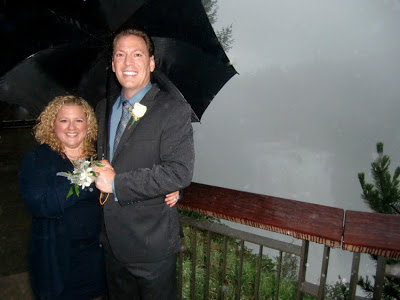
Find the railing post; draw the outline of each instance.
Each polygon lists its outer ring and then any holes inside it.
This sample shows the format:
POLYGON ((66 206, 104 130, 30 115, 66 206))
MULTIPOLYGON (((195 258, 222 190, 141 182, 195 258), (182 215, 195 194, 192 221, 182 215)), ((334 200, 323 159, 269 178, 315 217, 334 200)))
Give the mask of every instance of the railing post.
POLYGON ((354 252, 353 254, 353 258, 352 265, 350 282, 349 291, 349 295, 350 299, 355 299, 357 286, 358 280, 358 274, 359 270, 360 258, 361 256, 359 252, 354 252))
POLYGON ((243 267, 244 249, 244 242, 245 241, 241 240, 240 247, 239 261, 238 280, 236 288, 236 299, 238 300, 241 298, 240 294, 241 294, 242 276, 243 267))
POLYGON ((298 287, 297 300, 302 300, 303 298, 304 293, 302 291, 302 287, 305 281, 306 276, 306 272, 308 260, 309 245, 309 241, 305 240, 303 240, 300 258, 299 272, 298 279, 298 287))
POLYGON ((255 300, 258 300, 259 298, 259 292, 261 275, 262 263, 263 250, 263 246, 261 244, 259 247, 258 261, 257 266, 257 274, 255 288, 255 300))
POLYGON ((178 296, 178 300, 182 300, 183 281, 183 250, 184 252, 183 248, 178 254, 178 296))
POLYGON ((377 263, 377 269, 376 274, 374 287, 373 298, 377 300, 382 299, 383 289, 384 283, 384 279, 386 263, 386 258, 381 256, 378 256, 377 263))
POLYGON ((227 247, 228 239, 226 235, 224 235, 223 250, 223 261, 221 273, 221 282, 220 295, 220 299, 223 300, 225 299, 225 295, 227 291, 227 288, 225 284, 226 271, 227 261, 227 247))
POLYGON ((195 227, 193 227, 192 250, 193 251, 192 256, 192 264, 191 283, 190 289, 191 291, 191 299, 195 299, 196 298, 195 296, 196 276, 196 271, 197 251, 197 228, 195 227))
POLYGON ((279 290, 281 278, 282 262, 282 258, 283 256, 282 251, 279 251, 279 257, 277 266, 277 270, 276 281, 274 293, 274 299, 277 300, 279 299, 279 290))
POLYGON ((205 300, 209 299, 209 290, 210 272, 211 253, 211 232, 209 231, 207 231, 207 240, 206 259, 206 268, 205 285, 204 298, 205 300))
POLYGON ((317 299, 324 299, 324 295, 326 284, 328 268, 329 263, 330 251, 330 247, 326 246, 324 246, 324 250, 323 254, 321 272, 320 281, 319 286, 317 299))

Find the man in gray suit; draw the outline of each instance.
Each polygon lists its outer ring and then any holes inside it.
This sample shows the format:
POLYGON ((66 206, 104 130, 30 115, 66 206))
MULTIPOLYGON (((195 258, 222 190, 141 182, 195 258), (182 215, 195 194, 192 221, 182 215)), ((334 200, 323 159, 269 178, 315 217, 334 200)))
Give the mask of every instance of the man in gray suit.
POLYGON ((99 174, 95 185, 110 196, 103 207, 105 229, 103 236, 109 294, 109 299, 176 299, 176 261, 177 253, 180 249, 180 228, 176 206, 170 207, 164 203, 165 195, 177 190, 181 190, 189 185, 193 176, 194 156, 193 133, 191 123, 191 109, 187 102, 162 90, 155 84, 150 82, 150 76, 155 67, 153 42, 145 32, 135 29, 126 29, 116 34, 113 42, 112 69, 122 87, 120 94, 99 103, 96 110, 99 126, 98 154, 106 159, 102 162, 106 167, 96 169, 99 174))

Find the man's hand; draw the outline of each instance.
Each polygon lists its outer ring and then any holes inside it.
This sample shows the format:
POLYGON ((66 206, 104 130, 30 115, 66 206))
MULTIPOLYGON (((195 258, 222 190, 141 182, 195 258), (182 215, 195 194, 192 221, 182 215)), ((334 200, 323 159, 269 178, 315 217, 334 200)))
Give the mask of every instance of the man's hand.
POLYGON ((179 198, 179 191, 174 191, 176 192, 171 193, 167 195, 166 194, 165 200, 166 204, 170 206, 171 207, 173 207, 177 202, 179 198))
POLYGON ((102 160, 101 163, 104 167, 95 167, 95 171, 97 176, 95 180, 95 184, 97 188, 101 191, 105 193, 113 193, 112 186, 113 181, 116 174, 114 170, 107 160, 102 160))

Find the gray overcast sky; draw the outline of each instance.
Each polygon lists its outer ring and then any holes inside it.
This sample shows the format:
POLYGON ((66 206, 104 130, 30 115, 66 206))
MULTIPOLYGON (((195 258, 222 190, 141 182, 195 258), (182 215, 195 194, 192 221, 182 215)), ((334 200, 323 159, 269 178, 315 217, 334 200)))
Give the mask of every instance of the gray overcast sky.
POLYGON ((370 211, 360 197, 361 189, 356 174, 361 171, 369 173, 371 161, 375 158, 375 146, 378 141, 385 142, 385 154, 391 155, 393 168, 400 165, 400 83, 400 1, 352 0, 334 0, 330 1, 312 0, 301 1, 295 0, 220 0, 216 29, 233 24, 234 44, 228 55, 240 75, 234 76, 215 98, 203 116, 201 124, 195 124, 196 161, 194 181, 208 184, 343 208, 344 209, 370 211))
POLYGON ((327 59, 340 60, 357 56, 366 56, 398 49, 398 32, 400 5, 398 1, 347 0, 323 1, 314 0, 300 1, 291 0, 271 1, 259 1, 219 0, 219 17, 217 27, 233 23, 234 29, 235 46, 230 53, 230 57, 234 64, 238 66, 242 73, 253 72, 261 68, 279 64, 284 66, 321 59, 327 59), (385 47, 380 43, 386 43, 385 47))
POLYGON ((398 132, 400 105, 400 88, 398 82, 400 71, 400 1, 383 1, 365 0, 349 1, 341 0, 331 1, 307 0, 307 6, 296 0, 258 1, 220 0, 216 29, 233 23, 234 44, 228 55, 240 75, 233 77, 215 98, 204 115, 201 124, 195 124, 197 159, 195 180, 203 182, 300 200, 331 205, 348 209, 367 209, 360 200, 360 189, 356 174, 360 171, 368 171, 378 141, 385 142, 385 152, 391 156, 395 166, 400 164, 400 136, 398 132), (302 181, 310 177, 326 177, 326 187, 336 187, 332 190, 321 187, 328 200, 313 197, 316 188, 311 184, 304 186, 302 181))

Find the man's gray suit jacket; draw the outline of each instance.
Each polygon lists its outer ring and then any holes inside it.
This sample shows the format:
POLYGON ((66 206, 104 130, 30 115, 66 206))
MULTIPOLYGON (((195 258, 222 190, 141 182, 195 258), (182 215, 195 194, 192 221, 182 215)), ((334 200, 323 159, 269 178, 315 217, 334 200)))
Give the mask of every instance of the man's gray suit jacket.
MULTIPOLYGON (((184 189, 190 184, 193 176, 194 158, 193 132, 191 122, 191 108, 187 102, 159 89, 154 83, 152 87, 140 102, 147 107, 146 114, 130 126, 132 118, 129 122, 114 153, 113 159, 111 163, 116 173, 114 181, 114 188, 119 201, 115 202, 112 193, 103 208, 105 226, 109 244, 115 257, 122 262, 126 263, 147 262, 155 262, 166 258, 180 249, 180 229, 176 205, 171 208, 164 201, 165 195, 171 192, 184 189)), ((97 105, 96 112, 99 127, 98 144, 98 157, 109 158, 109 123, 112 106, 118 97, 114 97, 113 101, 104 100, 97 105)))

